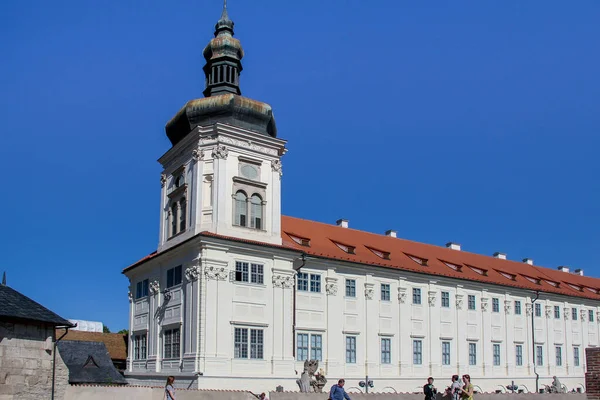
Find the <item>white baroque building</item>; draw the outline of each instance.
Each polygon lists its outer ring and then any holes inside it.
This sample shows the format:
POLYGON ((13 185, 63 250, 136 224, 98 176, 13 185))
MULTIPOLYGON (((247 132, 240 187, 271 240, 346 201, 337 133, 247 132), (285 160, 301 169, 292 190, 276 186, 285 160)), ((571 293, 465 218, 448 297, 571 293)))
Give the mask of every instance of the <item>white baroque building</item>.
POLYGON ((491 257, 461 251, 459 244, 449 243, 446 248, 399 239, 393 230, 381 235, 350 229, 346 220, 329 225, 280 215, 282 161, 286 142, 278 138, 271 106, 241 96, 239 81, 243 52, 239 41, 233 37, 233 23, 225 11, 216 26, 215 37, 205 49, 206 97, 188 102, 165 127, 173 147, 158 160, 163 164, 159 244, 157 251, 123 270, 130 281, 130 338, 127 376, 131 382, 162 382, 167 374, 198 388, 270 390, 281 384, 285 390, 294 390, 305 359, 318 359, 330 383, 344 376, 350 389, 369 376, 378 391, 414 391, 429 375, 448 382, 451 375, 469 373, 479 390, 493 391, 514 382, 529 391, 535 390, 537 373, 540 387, 557 375, 569 390, 584 386, 585 348, 599 345, 600 301, 600 280, 561 267, 559 271, 535 266, 530 258, 516 263, 499 252, 491 257))

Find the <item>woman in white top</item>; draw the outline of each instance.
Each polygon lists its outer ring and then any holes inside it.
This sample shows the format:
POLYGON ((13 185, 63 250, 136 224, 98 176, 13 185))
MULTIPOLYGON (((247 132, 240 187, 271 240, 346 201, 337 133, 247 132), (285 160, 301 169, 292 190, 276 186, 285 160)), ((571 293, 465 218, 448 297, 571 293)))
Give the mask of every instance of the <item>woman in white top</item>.
POLYGON ((175 388, 173 387, 174 381, 175 380, 174 376, 169 376, 166 383, 165 388, 165 400, 175 400, 175 388))

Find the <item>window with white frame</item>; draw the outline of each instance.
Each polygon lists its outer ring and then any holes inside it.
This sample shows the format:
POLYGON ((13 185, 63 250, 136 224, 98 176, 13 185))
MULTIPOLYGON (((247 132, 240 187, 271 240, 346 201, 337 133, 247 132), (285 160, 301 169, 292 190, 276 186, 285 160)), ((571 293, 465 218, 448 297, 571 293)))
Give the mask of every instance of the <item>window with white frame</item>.
POLYGON ((264 347, 264 333, 262 329, 236 328, 234 330, 234 358, 253 359, 263 359, 264 355, 263 353, 264 347))
POLYGON ((577 308, 572 308, 571 312, 572 316, 572 320, 574 320, 574 321, 578 320, 578 312, 577 308))
POLYGON ((413 364, 416 365, 422 365, 423 360, 422 347, 422 340, 413 340, 413 364))
POLYGON ((302 291, 307 291, 319 293, 321 292, 321 275, 317 274, 311 274, 299 272, 297 275, 297 290, 302 291))
POLYGON ((164 347, 163 356, 165 359, 180 358, 180 331, 179 327, 174 329, 168 329, 163 332, 163 339, 164 347))
POLYGON ((535 304, 535 315, 536 317, 540 317, 542 316, 541 305, 542 304, 536 303, 535 304))
POLYGON ((493 365, 496 366, 500 366, 501 361, 500 354, 500 344, 493 344, 493 365))
POLYGON ((345 284, 345 293, 346 297, 356 297, 356 281, 353 279, 346 279, 345 284))
POLYGON ((451 361, 450 354, 450 342, 448 341, 443 341, 442 344, 442 365, 450 365, 451 361))
POLYGON ((317 274, 311 274, 310 277, 310 292, 319 293, 321 292, 321 275, 317 274))
POLYGON ((537 345, 536 348, 536 362, 537 366, 543 366, 543 346, 539 345, 537 345))
POLYGON ((468 295, 468 309, 471 310, 475 310, 476 308, 476 300, 474 295, 468 295))
POLYGON ((235 279, 236 282, 246 282, 256 284, 264 284, 264 266, 261 264, 259 264, 238 261, 236 262, 235 279))
POLYGON ((499 303, 499 299, 497 298, 492 298, 492 312, 497 313, 500 311, 499 303))
POLYGON ((322 361, 322 335, 318 334, 298 333, 297 336, 297 361, 304 361, 309 359, 322 361))
POLYGON ((381 286, 381 300, 384 301, 390 301, 391 296, 390 293, 390 284, 386 284, 382 283, 381 286))
POLYGON ((588 318, 589 322, 594 322, 594 311, 592 310, 588 310, 588 318))
POLYGON ((580 361, 579 348, 578 346, 574 346, 573 348, 574 366, 579 367, 580 365, 580 361))
POLYGON ((136 294, 135 298, 138 299, 148 296, 149 285, 149 281, 150 280, 146 279, 136 283, 136 294))
POLYGON ((145 360, 147 357, 147 336, 146 334, 142 334, 140 335, 134 335, 134 360, 145 360))
POLYGON ((391 364, 391 338, 382 338, 381 341, 381 363, 384 364, 391 364))
POLYGON ((167 283, 166 287, 169 288, 178 285, 182 283, 182 267, 181 265, 167 270, 167 283))
POLYGON ((356 337, 354 336, 346 336, 346 363, 348 363, 352 364, 356 363, 356 337))
POLYGON ((555 350, 556 366, 562 366, 562 347, 560 346, 555 346, 555 350))
POLYGON ((476 365, 477 365, 477 350, 476 343, 471 342, 470 344, 469 342, 469 365, 473 366, 476 365))
POLYGON ((521 344, 517 344, 515 347, 516 362, 516 366, 523 366, 523 347, 521 344))
POLYGON ((441 306, 445 308, 451 307, 450 306, 450 293, 446 291, 442 291, 441 294, 441 306))
POLYGON ((297 290, 300 291, 308 291, 309 289, 309 274, 300 272, 297 275, 297 290))
POLYGON ((419 288, 413 288, 412 290, 413 304, 418 305, 422 304, 421 291, 421 289, 419 288))
POLYGON ((261 230, 264 228, 264 220, 263 216, 264 212, 264 203, 262 198, 259 194, 255 193, 248 198, 248 195, 242 190, 238 190, 234 196, 234 225, 261 230))
POLYGON ((560 319, 560 307, 558 306, 554 306, 554 318, 556 319, 560 319))
POLYGON ((171 189, 167 195, 169 199, 168 214, 169 223, 168 224, 169 228, 168 237, 172 237, 186 230, 187 226, 187 208, 186 193, 187 187, 183 167, 175 172, 172 176, 172 184, 171 189))
POLYGON ((515 301, 514 304, 515 311, 515 315, 520 315, 522 314, 521 301, 515 301))

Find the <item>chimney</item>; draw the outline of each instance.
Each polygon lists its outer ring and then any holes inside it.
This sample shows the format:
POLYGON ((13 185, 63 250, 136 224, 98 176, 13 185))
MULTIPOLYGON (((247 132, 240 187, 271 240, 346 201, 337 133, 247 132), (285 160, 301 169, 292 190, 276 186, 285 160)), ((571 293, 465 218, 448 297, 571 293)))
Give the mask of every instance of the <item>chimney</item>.
POLYGON ((461 249, 461 245, 457 243, 452 242, 448 242, 447 244, 446 242, 446 247, 453 250, 457 250, 460 251, 461 249))
POLYGON ((581 276, 584 276, 584 272, 583 269, 576 269, 575 268, 574 273, 581 276))
POLYGON ((559 266, 558 269, 560 271, 568 273, 569 271, 569 267, 567 266, 559 266))
POLYGON ((349 224, 349 220, 345 219, 338 219, 336 222, 337 226, 344 228, 348 228, 349 224))
POLYGON ((524 258, 522 261, 525 263, 529 265, 533 265, 533 259, 529 258, 524 258))
POLYGON ((496 252, 493 255, 494 257, 499 259, 506 260, 506 253, 496 252))
POLYGON ((396 238, 397 236, 397 231, 393 230, 387 230, 385 233, 386 236, 396 238))

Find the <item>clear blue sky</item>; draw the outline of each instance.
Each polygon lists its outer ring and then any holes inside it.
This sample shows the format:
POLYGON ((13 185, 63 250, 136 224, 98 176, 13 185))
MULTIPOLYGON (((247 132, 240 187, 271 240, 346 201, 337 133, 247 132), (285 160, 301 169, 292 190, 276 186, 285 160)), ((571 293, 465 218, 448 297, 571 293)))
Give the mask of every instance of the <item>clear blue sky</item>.
MULTIPOLYGON (((282 201, 284 214, 333 223, 339 217, 349 218, 351 227, 375 232, 396 229, 401 237, 441 245, 449 241, 459 241, 465 250, 486 254, 505 251, 510 259, 534 258, 536 264, 552 267, 566 265, 585 269, 586 274, 600 276, 600 189, 598 151, 600 147, 600 52, 600 4, 597 0, 559 1, 443 1, 429 2, 342 0, 229 0, 229 11, 246 52, 242 77, 243 94, 273 105, 281 138, 289 140, 284 166, 282 201)), ((0 271, 7 270, 9 284, 67 318, 101 320, 114 331, 128 326, 127 280, 121 269, 157 248, 161 167, 155 160, 170 148, 163 126, 187 100, 203 96, 202 51, 222 10, 220 0, 136 1, 4 1, 0 7, 0 118, 3 132, 0 153, 5 166, 0 203, 3 212, 0 271)))

